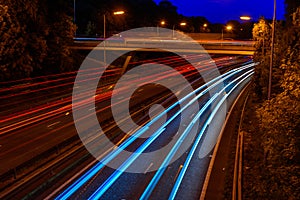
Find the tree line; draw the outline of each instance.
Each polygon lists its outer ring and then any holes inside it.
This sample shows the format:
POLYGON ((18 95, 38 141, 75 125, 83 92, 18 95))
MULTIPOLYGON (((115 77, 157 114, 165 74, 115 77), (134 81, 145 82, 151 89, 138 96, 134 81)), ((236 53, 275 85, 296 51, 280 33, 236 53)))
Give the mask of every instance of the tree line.
POLYGON ((209 21, 204 17, 186 17, 177 13, 177 9, 170 1, 164 0, 157 5, 153 0, 125 0, 121 1, 117 0, 75 0, 75 12, 74 16, 76 20, 77 30, 77 36, 98 36, 100 37, 104 35, 104 30, 103 26, 104 20, 104 14, 106 19, 107 33, 109 35, 122 31, 134 28, 152 26, 154 27, 159 26, 172 29, 175 25, 175 28, 188 32, 203 32, 207 31, 201 26, 209 21), (114 16, 113 11, 121 10, 125 11, 125 15, 114 16), (188 24, 184 27, 180 27, 179 23, 184 21, 188 24), (164 21, 164 26, 160 23, 164 21))
MULTIPOLYGON (((104 35, 104 30, 103 26, 104 20, 104 14, 106 18, 107 33, 105 34, 111 35, 118 32, 134 28, 150 26, 154 27, 158 26, 171 29, 175 28, 181 31, 193 33, 205 33, 209 32, 216 33, 221 33, 225 29, 224 24, 218 23, 210 23, 209 20, 202 16, 196 16, 188 17, 177 13, 177 7, 167 0, 162 0, 158 5, 152 0, 125 0, 121 1, 117 0, 75 0, 75 11, 74 18, 76 19, 77 31, 77 36, 91 36, 93 37, 98 36, 100 37, 104 35), (113 16, 113 11, 121 10, 125 11, 125 14, 121 16, 113 16), (180 22, 186 22, 186 26, 180 26, 180 22), (166 22, 162 26, 162 21, 166 22)), ((240 38, 252 38, 251 31, 253 24, 252 22, 241 23, 236 20, 229 20, 228 23, 234 26, 233 32, 240 38)))
POLYGON ((250 179, 255 179, 256 183, 252 190, 247 192, 249 196, 246 198, 255 199, 298 199, 300 195, 299 183, 300 137, 300 43, 300 1, 286 0, 286 22, 276 22, 275 29, 274 56, 271 93, 271 98, 267 100, 271 48, 272 43, 271 39, 272 23, 262 18, 254 25, 253 34, 256 50, 254 56, 254 60, 260 64, 256 67, 253 81, 254 85, 254 92, 252 96, 254 103, 251 107, 255 107, 255 112, 253 117, 257 119, 258 125, 253 136, 261 139, 253 139, 252 147, 257 152, 251 152, 253 155, 262 149, 264 158, 255 160, 255 164, 250 171, 250 179))
POLYGON ((1 81, 18 79, 31 76, 43 74, 56 73, 67 70, 72 63, 71 51, 68 47, 73 40, 75 29, 72 18, 70 16, 71 11, 67 1, 62 0, 0 0, 0 41, 1 45, 0 54, 0 79, 1 81))
MULTIPOLYGON (((210 32, 221 33, 225 26, 219 23, 215 24, 211 24, 205 17, 198 16, 192 17, 188 17, 178 14, 177 9, 169 0, 162 0, 158 5, 152 0, 47 0, 0 0, 0 41, 1 45, 0 54, 0 81, 4 81, 18 79, 27 77, 61 72, 75 69, 74 59, 78 58, 69 48, 73 41, 73 36, 104 37, 104 22, 105 24, 107 37, 119 32, 138 27, 152 26, 154 27, 158 26, 188 32, 210 32), (116 16, 112 13, 119 10, 124 10, 126 14, 116 16), (186 26, 180 26, 180 22, 186 22, 186 26)), ((252 24, 241 24, 235 20, 229 22, 237 28, 233 31, 241 37, 251 38, 251 32, 252 24)))

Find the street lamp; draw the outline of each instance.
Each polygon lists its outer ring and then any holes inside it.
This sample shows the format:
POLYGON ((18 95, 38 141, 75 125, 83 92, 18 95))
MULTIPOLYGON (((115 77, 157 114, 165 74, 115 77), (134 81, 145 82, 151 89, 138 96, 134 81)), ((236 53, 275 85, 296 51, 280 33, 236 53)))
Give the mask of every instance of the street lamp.
POLYGON ((252 34, 251 33, 252 27, 251 29, 252 25, 251 20, 252 18, 250 16, 246 16, 246 15, 244 16, 240 16, 240 20, 244 22, 241 25, 240 32, 241 30, 240 35, 241 33, 240 37, 249 38, 251 38, 252 34))
POLYGON ((226 28, 227 31, 230 31, 234 28, 230 25, 227 25, 226 28))
MULTIPOLYGON (((233 27, 230 25, 228 25, 225 27, 227 31, 232 31, 233 27)), ((224 40, 224 30, 223 32, 224 27, 222 27, 222 31, 221 40, 224 40)))
POLYGON ((208 28, 207 30, 208 26, 208 23, 204 23, 201 27, 200 25, 200 32, 207 32, 208 28))
MULTIPOLYGON (((74 0, 73 3, 73 15, 74 13, 73 20, 74 24, 76 25, 76 0, 74 0)), ((76 26, 75 33, 75 38, 77 34, 76 35, 77 31, 77 27, 76 26)))
MULTIPOLYGON (((106 38, 106 16, 104 13, 103 18, 103 25, 104 23, 103 30, 104 31, 103 35, 104 41, 106 38)), ((116 11, 112 13, 115 15, 121 15, 125 14, 125 11, 121 10, 120 11, 116 11)))
POLYGON ((157 24, 157 36, 159 36, 160 35, 159 30, 159 24, 162 26, 163 26, 167 23, 163 20, 161 21, 159 22, 161 23, 157 24))
POLYGON ((122 10, 118 11, 117 11, 112 14, 116 15, 123 15, 125 12, 122 10))
POLYGON ((263 44, 262 51, 262 55, 265 56, 265 31, 261 30, 260 29, 259 33, 262 33, 263 37, 263 41, 262 39, 263 44))
POLYGON ((240 19, 243 20, 247 21, 251 20, 251 17, 249 16, 241 16, 240 19))
MULTIPOLYGON (((186 26, 188 24, 186 22, 182 22, 178 25, 182 26, 186 26)), ((175 33, 175 23, 173 26, 173 35, 172 33, 174 39, 175 33)))
MULTIPOLYGON (((103 50, 104 56, 104 62, 106 65, 106 40, 105 42, 106 36, 106 16, 105 13, 103 16, 103 20, 104 24, 103 31, 104 31, 103 36, 104 42, 103 40, 104 44, 103 42, 104 48, 104 52, 103 50)), ((122 9, 121 11, 116 11, 112 13, 115 15, 121 15, 125 13, 122 9)))

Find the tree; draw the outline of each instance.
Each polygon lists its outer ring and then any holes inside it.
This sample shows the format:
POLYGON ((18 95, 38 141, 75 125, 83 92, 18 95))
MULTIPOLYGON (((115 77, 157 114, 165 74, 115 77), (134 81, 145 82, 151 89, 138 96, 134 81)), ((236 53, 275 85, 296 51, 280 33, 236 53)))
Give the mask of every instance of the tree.
POLYGON ((46 37, 47 43, 48 53, 47 51, 47 56, 44 60, 43 64, 43 68, 40 68, 46 73, 58 73, 64 71, 68 71, 73 70, 73 66, 72 62, 71 51, 69 48, 70 44, 72 44, 75 31, 75 26, 71 17, 66 14, 66 11, 69 7, 66 1, 62 0, 40 0, 40 3, 45 5, 45 14, 46 22, 45 26, 48 27, 48 32, 41 37, 46 37))
POLYGON ((259 66, 258 64, 255 69, 254 82, 255 93, 257 94, 260 99, 262 99, 266 98, 267 94, 267 90, 269 73, 269 69, 270 57, 268 56, 270 51, 271 35, 271 26, 264 18, 260 18, 258 23, 254 24, 253 31, 253 39, 255 42, 255 47, 254 60, 255 62, 259 62, 259 66))
POLYGON ((158 11, 159 15, 158 15, 160 19, 163 19, 167 21, 167 23, 166 27, 172 29, 173 29, 173 26, 178 26, 180 18, 180 17, 177 12, 177 7, 173 5, 172 4, 170 1, 166 0, 163 0, 159 3, 158 7, 158 11))
POLYGON ((173 5, 172 4, 169 0, 161 0, 159 4, 159 8, 160 7, 166 10, 167 12, 172 13, 177 13, 177 7, 173 5))
POLYGON ((86 32, 84 33, 88 36, 95 36, 96 34, 96 27, 95 23, 94 23, 90 21, 89 21, 87 25, 86 32))
POLYGON ((38 0, 29 1, 23 0, 19 1, 5 0, 1 0, 0 5, 5 8, 2 14, 7 15, 1 20, 2 27, 0 35, 4 35, 1 39, 2 46, 1 51, 1 79, 3 80, 16 79, 29 76, 32 72, 34 70, 41 67, 42 60, 45 58, 47 50, 45 38, 41 36, 46 34, 48 30, 47 27, 38 26, 40 24, 44 24, 44 20, 42 13, 38 5, 38 0))
POLYGON ((300 9, 299 7, 293 15, 292 25, 285 30, 283 38, 284 43, 281 44, 286 52, 284 52, 284 56, 281 62, 280 69, 283 75, 279 81, 282 91, 274 96, 271 100, 265 101, 257 111, 257 115, 260 120, 260 132, 262 133, 263 137, 262 145, 264 149, 266 159, 265 168, 267 173, 268 179, 273 182, 267 186, 270 192, 269 198, 289 199, 296 199, 300 196, 299 184, 300 166, 299 168, 300 150, 300 140, 299 136, 300 132, 300 58, 300 9))
POLYGON ((2 11, 0 15, 1 17, 0 33, 1 37, 0 41, 2 45, 1 52, 1 68, 1 80, 7 80, 23 78, 32 75, 39 75, 48 73, 58 72, 72 67, 72 61, 70 57, 70 51, 68 48, 69 44, 73 41, 74 32, 75 30, 72 22, 72 18, 65 14, 68 4, 62 0, 49 1, 51 0, 20 0, 16 1, 12 0, 0 0, 0 3, 2 11))
POLYGON ((209 24, 208 20, 204 17, 190 17, 189 19, 189 23, 193 26, 194 30, 194 32, 210 32, 208 25, 209 24), (206 24, 206 26, 203 25, 206 24))
MULTIPOLYGON (((269 70, 270 66, 271 42, 271 36, 272 24, 263 18, 261 18, 258 23, 254 24, 253 31, 252 30, 253 38, 255 42, 255 46, 254 61, 259 63, 255 69, 254 82, 255 92, 260 100, 264 100, 267 98, 268 88, 269 70)), ((279 93, 283 90, 281 90, 279 81, 282 75, 282 70, 278 69, 285 54, 286 48, 287 48, 283 38, 284 32, 284 26, 282 22, 275 22, 275 31, 276 29, 275 35, 274 50, 272 81, 272 94, 274 95, 279 93)))
POLYGON ((287 23, 291 23, 292 21, 292 14, 296 12, 298 6, 299 8, 300 4, 300 1, 298 0, 285 0, 285 14, 286 20, 289 22, 287 23))

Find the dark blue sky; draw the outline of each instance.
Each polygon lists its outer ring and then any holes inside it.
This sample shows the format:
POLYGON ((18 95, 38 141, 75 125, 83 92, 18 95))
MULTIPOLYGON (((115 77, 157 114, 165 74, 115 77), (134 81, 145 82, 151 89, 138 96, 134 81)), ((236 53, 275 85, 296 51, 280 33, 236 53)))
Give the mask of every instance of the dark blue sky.
MULTIPOLYGON (((272 19, 273 13, 273 0, 170 0, 178 9, 178 13, 187 16, 203 16, 207 18, 210 22, 217 23, 215 22, 225 23, 229 20, 239 20, 239 17, 243 15, 247 15, 251 16, 256 21, 261 15, 268 19, 272 19)), ((284 19, 284 0, 277 0, 277 19, 284 19)), ((162 0, 153 0, 158 3, 162 0)))

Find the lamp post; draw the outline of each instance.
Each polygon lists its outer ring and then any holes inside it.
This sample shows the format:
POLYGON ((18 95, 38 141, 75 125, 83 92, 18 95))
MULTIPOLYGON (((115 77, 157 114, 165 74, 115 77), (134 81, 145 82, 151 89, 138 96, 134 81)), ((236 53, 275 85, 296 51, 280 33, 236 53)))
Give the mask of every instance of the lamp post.
MULTIPOLYGON (((186 22, 182 22, 178 25, 182 26, 186 26, 188 24, 186 22)), ((173 26, 173 39, 175 35, 175 23, 173 26)))
MULTIPOLYGON (((103 18, 103 25, 104 23, 103 32, 104 30, 103 37, 104 41, 103 39, 104 44, 103 42, 104 46, 103 44, 104 48, 104 62, 106 65, 106 39, 105 41, 106 37, 106 16, 104 13, 103 18)), ((118 11, 113 12, 114 15, 123 15, 125 12, 122 10, 118 11)))
POLYGON ((269 76, 268 93, 268 100, 270 100, 271 96, 272 77, 273 60, 274 45, 275 29, 276 13, 276 0, 274 0, 274 10, 273 14, 272 31, 271 48, 270 62, 269 71, 269 76))
POLYGON ((208 24, 209 23, 205 23, 201 26, 200 27, 200 32, 207 32, 208 24))
POLYGON ((103 18, 103 25, 104 23, 103 32, 104 30, 103 34, 103 38, 105 41, 106 35, 106 16, 104 13, 103 18))
MULTIPOLYGON (((234 28, 230 25, 228 25, 225 27, 227 31, 230 31, 234 28)), ((224 33, 223 28, 224 28, 222 25, 222 33, 221 31, 222 35, 221 36, 221 40, 224 40, 224 33)))
POLYGON ((234 28, 230 25, 227 25, 226 28, 227 31, 230 31, 234 28))
POLYGON ((261 30, 258 32, 263 34, 262 35, 263 39, 262 40, 263 44, 262 51, 262 55, 265 56, 265 31, 261 30))
POLYGON ((157 24, 157 36, 159 36, 160 35, 159 30, 159 24, 162 26, 163 26, 167 23, 163 20, 161 21, 159 22, 161 23, 157 24))
MULTIPOLYGON (((74 12, 73 21, 76 26, 76 0, 74 0, 73 3, 73 14, 74 12)), ((76 35, 77 31, 77 27, 75 30, 75 38, 77 34, 76 35)))
POLYGON ((250 34, 250 30, 251 30, 253 29, 249 29, 252 27, 251 22, 250 22, 252 18, 250 16, 246 16, 247 15, 243 16, 240 16, 240 20, 244 22, 241 25, 240 32, 241 30, 240 35, 241 33, 240 37, 247 38, 251 38, 252 34, 250 34))
MULTIPOLYGON (((103 17, 103 23, 104 27, 103 25, 103 31, 104 31, 103 35, 104 41, 106 38, 106 14, 104 14, 103 17)), ((120 11, 116 11, 112 13, 115 15, 121 15, 125 14, 125 11, 121 10, 120 11)))

